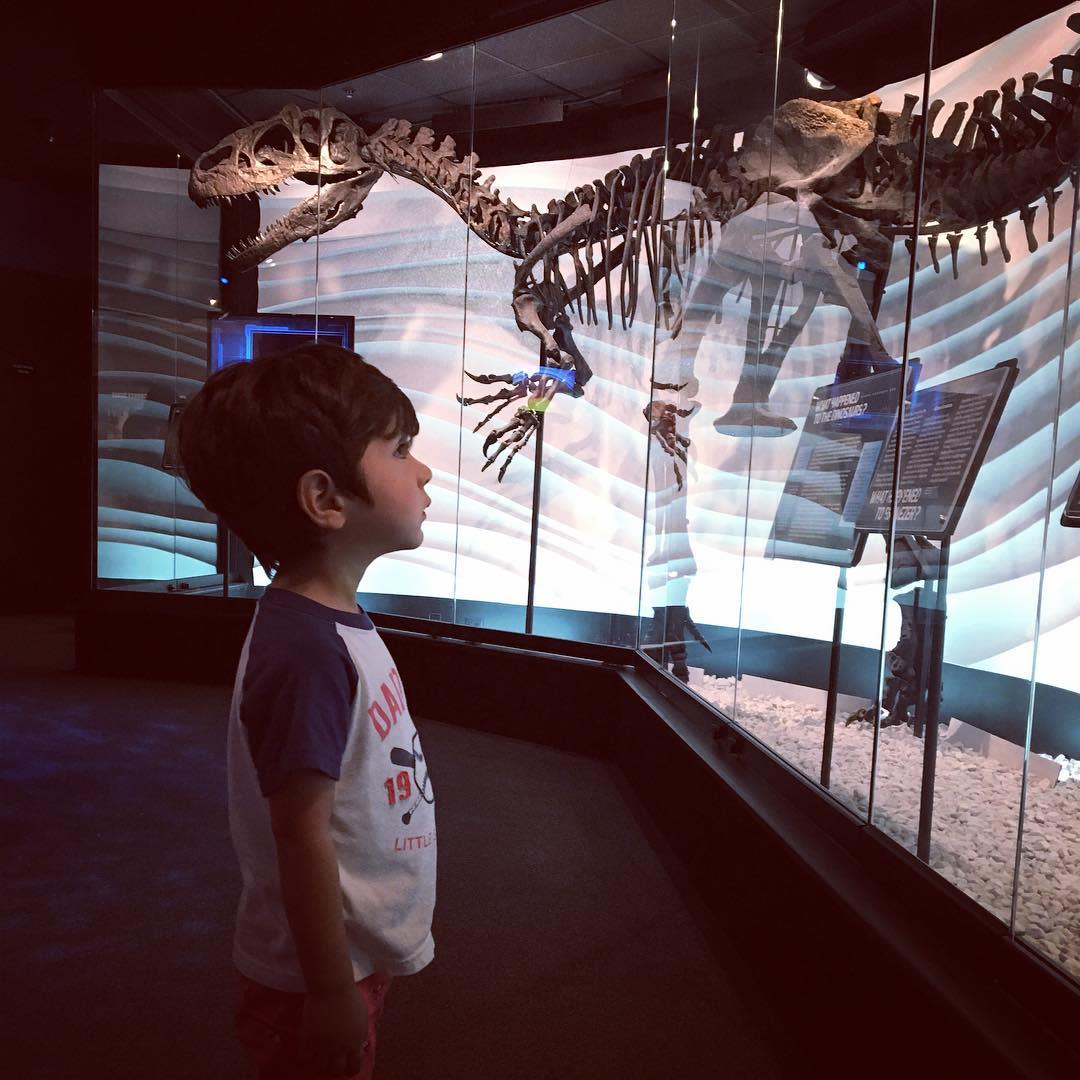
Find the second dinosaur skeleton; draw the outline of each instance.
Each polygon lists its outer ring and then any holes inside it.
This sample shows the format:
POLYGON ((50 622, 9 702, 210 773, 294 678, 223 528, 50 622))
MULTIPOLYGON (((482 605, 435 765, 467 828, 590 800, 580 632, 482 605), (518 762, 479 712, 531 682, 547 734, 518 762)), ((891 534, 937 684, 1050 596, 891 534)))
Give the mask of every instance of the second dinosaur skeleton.
MULTIPOLYGON (((459 159, 453 139, 395 118, 371 133, 336 109, 287 106, 272 118, 237 130, 200 157, 191 170, 188 193, 200 207, 268 192, 293 179, 318 189, 278 221, 226 253, 226 262, 236 273, 251 268, 291 243, 326 233, 357 214, 377 180, 386 172, 420 184, 448 203, 480 240, 516 262, 512 304, 517 326, 540 342, 541 368, 535 376, 469 376, 480 383, 506 382, 499 392, 464 402, 496 405, 475 427, 478 431, 511 402, 526 400, 509 423, 489 433, 484 444, 487 468, 505 451, 499 477, 536 428, 538 411, 560 391, 581 397, 592 372, 572 339, 571 310, 584 322, 631 325, 637 312, 643 252, 653 295, 674 337, 684 323, 673 282, 687 295, 695 259, 708 253, 730 223, 764 199, 790 199, 816 224, 821 240, 804 244, 793 269, 804 285, 804 302, 764 350, 761 338, 748 335, 744 372, 728 415, 717 421, 718 430, 782 434, 793 426, 767 411, 767 386, 754 373, 767 351, 772 379, 817 300, 827 294, 851 311, 853 331, 882 362, 890 359, 859 286, 843 262, 868 268, 882 290, 895 239, 926 237, 936 269, 938 238, 947 237, 955 276, 961 232, 973 228, 985 264, 987 231, 993 224, 1006 262, 1005 218, 1019 212, 1031 251, 1036 250, 1035 204, 1043 200, 1048 210, 1047 237, 1052 238, 1058 189, 1080 157, 1080 58, 1068 53, 1051 60, 1052 77, 1042 82, 1034 72, 987 91, 970 103, 956 103, 938 129, 945 103, 933 100, 925 116, 915 114, 917 99, 909 94, 900 113, 884 110, 877 95, 835 103, 796 98, 776 108, 736 150, 731 135, 719 129, 694 149, 661 148, 632 160, 540 209, 518 207, 481 175, 474 153, 459 159), (665 179, 689 183, 693 195, 683 212, 664 218, 665 179), (927 130, 921 221, 914 221, 921 128, 927 130)), ((674 432, 674 416, 655 406, 645 410, 651 432, 674 463, 685 462, 688 440, 674 432)), ((1080 34, 1080 16, 1070 17, 1068 27, 1080 34)), ((762 310, 776 298, 761 296, 754 303, 762 310)))

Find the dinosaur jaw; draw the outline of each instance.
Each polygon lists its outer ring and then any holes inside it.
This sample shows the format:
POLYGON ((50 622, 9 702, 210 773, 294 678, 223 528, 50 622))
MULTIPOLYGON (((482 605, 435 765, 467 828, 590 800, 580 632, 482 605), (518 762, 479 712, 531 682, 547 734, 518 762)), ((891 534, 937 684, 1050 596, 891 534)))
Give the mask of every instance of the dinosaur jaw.
POLYGON ((314 236, 324 234, 343 222, 355 217, 363 207, 363 202, 382 174, 381 169, 370 165, 355 177, 323 186, 317 193, 294 207, 281 218, 273 222, 253 237, 239 242, 225 253, 225 264, 237 273, 250 269, 297 240, 306 241, 314 236))

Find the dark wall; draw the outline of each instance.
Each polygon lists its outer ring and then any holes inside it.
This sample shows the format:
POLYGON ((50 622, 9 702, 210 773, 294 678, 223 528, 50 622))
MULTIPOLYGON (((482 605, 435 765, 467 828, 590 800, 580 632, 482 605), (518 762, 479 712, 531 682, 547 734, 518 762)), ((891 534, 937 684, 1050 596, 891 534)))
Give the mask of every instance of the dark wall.
POLYGON ((0 595, 0 612, 71 611, 88 579, 89 542, 91 297, 92 234, 89 159, 84 173, 73 170, 52 177, 0 178, 0 205, 4 206, 5 234, 0 257, 0 291, 5 315, 0 333, 0 503, 3 507, 0 549, 6 579, 0 595))

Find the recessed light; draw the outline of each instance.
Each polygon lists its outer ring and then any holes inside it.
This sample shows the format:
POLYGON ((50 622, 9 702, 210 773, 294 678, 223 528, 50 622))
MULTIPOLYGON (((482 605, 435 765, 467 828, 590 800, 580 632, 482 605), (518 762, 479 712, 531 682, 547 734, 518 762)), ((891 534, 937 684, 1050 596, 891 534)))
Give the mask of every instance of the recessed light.
POLYGON ((437 61, 443 57, 443 52, 436 52, 425 57, 421 59, 425 62, 437 61))
POLYGON ((831 90, 835 89, 835 85, 823 77, 817 74, 809 69, 805 69, 805 78, 807 83, 812 87, 819 90, 831 90))

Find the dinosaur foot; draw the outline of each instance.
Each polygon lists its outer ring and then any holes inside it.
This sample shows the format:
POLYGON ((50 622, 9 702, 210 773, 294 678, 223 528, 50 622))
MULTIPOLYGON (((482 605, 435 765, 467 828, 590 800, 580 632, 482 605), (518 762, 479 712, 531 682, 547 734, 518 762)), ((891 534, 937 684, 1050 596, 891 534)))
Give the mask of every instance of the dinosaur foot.
POLYGON ((753 404, 735 402, 726 413, 714 421, 714 427, 718 433, 739 437, 754 435, 758 437, 781 437, 795 430, 796 426, 792 420, 772 412, 764 407, 753 404))

